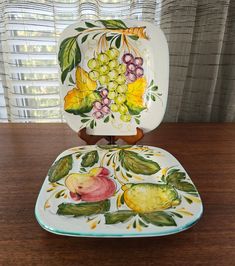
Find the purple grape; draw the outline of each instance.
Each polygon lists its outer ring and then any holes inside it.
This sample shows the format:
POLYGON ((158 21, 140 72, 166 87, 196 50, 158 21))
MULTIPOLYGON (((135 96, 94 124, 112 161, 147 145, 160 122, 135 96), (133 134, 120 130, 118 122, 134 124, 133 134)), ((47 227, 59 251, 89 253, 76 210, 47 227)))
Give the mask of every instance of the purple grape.
POLYGON ((135 73, 137 77, 142 77, 144 75, 144 71, 142 67, 137 67, 135 73))
POLYGON ((134 62, 135 65, 138 66, 142 66, 143 64, 143 58, 141 57, 135 57, 134 62))
POLYGON ((129 73, 127 76, 128 81, 130 82, 134 82, 136 79, 136 75, 133 73, 129 73))
POLYGON ((101 97, 104 98, 108 95, 108 90, 106 89, 102 89, 100 92, 101 97))
POLYGON ((103 114, 108 114, 110 112, 110 108, 109 107, 105 105, 105 106, 102 107, 102 110, 101 110, 103 114))
POLYGON ((131 63, 130 62, 127 66, 127 70, 130 72, 134 72, 136 68, 135 64, 131 63))
POLYGON ((133 62, 134 58, 134 56, 132 54, 128 53, 127 53, 123 55, 122 60, 123 62, 127 64, 133 62))
POLYGON ((98 111, 97 111, 93 113, 93 117, 97 119, 100 119, 104 117, 102 116, 104 116, 102 112, 98 111))
POLYGON ((98 101, 96 101, 95 103, 94 101, 93 108, 94 106, 95 110, 99 111, 97 110, 101 110, 102 106, 102 103, 98 101))
POLYGON ((102 104, 104 105, 108 105, 107 106, 111 103, 111 100, 107 98, 103 98, 102 100, 102 104))

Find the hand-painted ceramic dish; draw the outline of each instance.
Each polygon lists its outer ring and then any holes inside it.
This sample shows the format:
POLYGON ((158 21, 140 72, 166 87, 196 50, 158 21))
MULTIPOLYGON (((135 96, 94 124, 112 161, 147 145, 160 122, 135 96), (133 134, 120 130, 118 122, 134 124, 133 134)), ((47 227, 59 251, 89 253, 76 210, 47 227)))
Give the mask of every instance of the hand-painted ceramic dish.
POLYGON ((58 54, 61 74, 63 106, 64 114, 66 121, 73 130, 78 131, 85 126, 89 135, 135 135, 137 126, 145 132, 151 131, 159 125, 164 115, 168 91, 169 69, 169 56, 167 42, 160 28, 146 22, 126 20, 98 20, 96 21, 81 21, 68 27, 61 35, 58 54))
POLYGON ((198 192, 188 175, 179 162, 167 152, 159 148, 147 146, 113 146, 109 145, 99 146, 94 145, 72 148, 65 151, 58 157, 51 167, 39 194, 35 210, 37 220, 43 228, 53 233, 72 236, 101 237, 131 237, 158 236, 176 233, 185 230, 194 224, 200 217, 202 213, 202 203, 198 192))
MULTIPOLYGON (((157 236, 177 233, 190 227, 199 219, 202 213, 202 203, 197 190, 185 170, 175 158, 167 152, 161 149, 148 146, 88 146, 73 148, 65 151, 58 157, 51 167, 39 194, 35 209, 36 218, 42 227, 51 232, 58 234, 74 236, 103 237, 128 237, 157 236)), ((67 28, 61 36, 58 55, 61 70, 62 96, 64 100, 64 113, 66 121, 73 130, 78 131, 83 128, 87 128, 88 134, 116 136, 121 135, 135 135, 137 126, 145 132, 152 130, 158 126, 162 119, 165 111, 168 90, 169 70, 169 63, 167 43, 163 34, 159 28, 147 22, 112 20, 98 20, 96 21, 81 21, 67 28)))

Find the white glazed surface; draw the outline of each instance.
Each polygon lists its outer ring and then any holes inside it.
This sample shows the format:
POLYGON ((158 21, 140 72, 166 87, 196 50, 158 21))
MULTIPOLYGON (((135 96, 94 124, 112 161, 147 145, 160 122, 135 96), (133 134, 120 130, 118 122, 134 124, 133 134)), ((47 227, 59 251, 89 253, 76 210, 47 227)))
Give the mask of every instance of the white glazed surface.
MULTIPOLYGON (((93 135, 136 135, 136 127, 141 128, 146 133, 156 128, 162 120, 165 112, 167 100, 168 92, 169 68, 169 55, 167 42, 165 37, 160 28, 150 23, 131 20, 123 20, 128 27, 137 27, 146 26, 146 32, 150 39, 148 40, 140 39, 133 43, 138 47, 144 60, 144 65, 145 75, 148 85, 152 79, 159 89, 158 92, 162 94, 156 101, 149 100, 147 109, 141 112, 140 124, 138 126, 134 119, 129 122, 124 122, 119 119, 118 115, 115 115, 115 120, 112 122, 104 123, 103 120, 96 120, 97 126, 93 129, 87 127, 87 133, 93 135)), ((80 36, 77 40, 81 50, 82 60, 79 65, 87 71, 89 70, 87 66, 87 59, 91 58, 97 41, 95 40, 87 40, 85 43, 81 44, 80 36)), ((84 126, 81 122, 81 117, 67 112, 63 111, 64 116, 69 126, 76 132, 84 126)), ((75 28, 84 26, 84 21, 80 21, 72 25, 65 29, 60 38, 60 44, 64 39, 77 34, 75 28)), ((68 87, 68 78, 61 88, 61 97, 63 99, 71 88, 68 87)), ((75 70, 73 70, 71 74, 75 77, 75 70)))
MULTIPOLYGON (((190 204, 184 199, 185 192, 180 192, 181 200, 181 204, 175 208, 172 208, 166 211, 172 211, 185 210, 187 214, 180 218, 174 217, 177 226, 155 226, 150 224, 149 226, 140 230, 133 228, 127 228, 127 223, 121 223, 110 225, 105 224, 103 214, 98 215, 98 219, 101 221, 95 229, 91 229, 90 225, 85 217, 79 217, 75 218, 70 216, 60 216, 56 214, 58 205, 63 202, 71 202, 75 203, 71 198, 63 199, 57 199, 52 197, 50 201, 50 208, 46 209, 44 208, 46 199, 50 193, 46 192, 50 185, 47 175, 42 187, 36 203, 35 212, 36 217, 40 225, 45 229, 53 233, 74 236, 97 237, 133 237, 154 236, 158 236, 172 234, 185 230, 192 226, 202 215, 203 208, 199 194, 197 198, 199 200, 190 204), (187 212, 192 214, 188 215, 187 212)), ((165 150, 159 148, 148 146, 143 146, 150 148, 157 156, 155 160, 161 166, 161 170, 152 176, 148 176, 140 175, 144 181, 134 181, 134 183, 148 182, 155 183, 159 183, 161 178, 162 172, 165 168, 174 167, 186 173, 186 180, 191 183, 192 182, 185 170, 176 158, 165 150)), ((56 160, 57 160, 64 156, 76 153, 81 147, 75 147, 65 151, 58 156, 56 160)), ((110 198, 111 205, 110 211, 116 211, 116 196, 110 198)), ((73 173, 79 171, 79 166, 75 162, 70 172, 73 173)), ((86 146, 86 149, 91 150, 95 149, 99 151, 96 146, 86 146)), ((121 188, 116 179, 115 180, 117 186, 117 190, 121 188)), ((120 209, 127 209, 127 207, 123 205, 120 209)), ((106 166, 111 172, 112 170, 110 167, 106 166)), ((98 152, 101 156, 102 151, 98 152)), ((64 183, 61 179, 60 183, 64 183)))

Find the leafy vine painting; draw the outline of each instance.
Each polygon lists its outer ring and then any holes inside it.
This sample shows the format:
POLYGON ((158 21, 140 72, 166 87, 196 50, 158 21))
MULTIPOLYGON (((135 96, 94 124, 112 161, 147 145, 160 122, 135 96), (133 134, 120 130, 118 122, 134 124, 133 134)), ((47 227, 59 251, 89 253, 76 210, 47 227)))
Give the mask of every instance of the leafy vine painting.
POLYGON ((85 127, 93 129, 97 126, 98 121, 104 124, 115 124, 115 121, 120 121, 124 126, 133 122, 137 127, 141 122, 143 111, 148 112, 149 107, 153 102, 157 102, 162 109, 162 92, 156 83, 152 70, 150 71, 149 63, 144 54, 144 48, 151 39, 151 33, 146 31, 146 25, 137 26, 129 25, 125 22, 121 20, 98 20, 96 21, 86 21, 82 22, 81 26, 75 28, 72 35, 61 40, 58 56, 61 72, 61 82, 68 88, 64 99, 64 109, 66 113, 76 116, 80 118, 80 128, 85 127))
POLYGON ((84 230, 89 234, 105 236, 110 234, 110 229, 119 232, 124 236, 131 232, 134 235, 143 235, 147 234, 158 235, 172 233, 183 230, 190 226, 200 217, 202 210, 201 200, 196 188, 185 171, 174 159, 170 162, 168 153, 161 149, 147 146, 134 146, 103 145, 99 146, 84 146, 70 149, 63 153, 52 165, 42 189, 43 194, 41 205, 41 216, 51 215, 51 221, 62 218, 59 223, 65 226, 71 223, 71 227, 66 226, 73 231, 72 235, 81 234, 84 230), (166 166, 166 161, 172 164, 166 166))

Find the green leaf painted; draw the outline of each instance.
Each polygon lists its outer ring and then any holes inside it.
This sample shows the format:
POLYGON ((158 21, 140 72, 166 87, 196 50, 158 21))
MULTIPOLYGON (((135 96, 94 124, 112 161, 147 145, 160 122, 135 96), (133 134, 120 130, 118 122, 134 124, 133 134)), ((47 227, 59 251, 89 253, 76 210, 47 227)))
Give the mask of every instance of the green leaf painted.
POLYGON ((176 189, 186 192, 197 192, 197 191, 194 185, 185 181, 181 181, 179 182, 173 184, 173 185, 176 189))
POLYGON ((147 225, 142 221, 139 219, 138 220, 140 225, 144 227, 148 227, 148 225, 147 225))
POLYGON ((95 121, 93 119, 90 124, 90 128, 93 129, 95 125, 95 121))
POLYGON ((96 202, 78 203, 80 204, 68 203, 63 203, 58 206, 57 214, 60 215, 72 215, 75 217, 84 216, 88 216, 96 214, 102 214, 110 210, 110 201, 108 200, 103 200, 105 201, 96 202))
POLYGON ((90 117, 88 115, 84 114, 80 114, 81 117, 87 117, 85 118, 90 117))
POLYGON ((109 121, 109 116, 108 116, 104 119, 104 123, 110 122, 109 121))
POLYGON ((81 166, 84 167, 91 167, 97 163, 99 159, 99 156, 97 151, 95 150, 96 151, 91 151, 86 153, 82 158, 81 166))
POLYGON ((83 36, 81 40, 81 43, 84 43, 87 39, 88 38, 88 34, 84 36, 83 36))
POLYGON ((152 93, 151 95, 151 99, 154 101, 156 101, 156 99, 154 95, 152 93))
POLYGON ((85 113, 87 113, 91 111, 93 107, 93 103, 96 101, 100 100, 101 98, 98 92, 93 92, 91 93, 82 99, 82 101, 76 108, 66 109, 65 111, 69 113, 71 113, 75 115, 79 115, 85 113))
POLYGON ((131 171, 137 174, 150 175, 157 173, 160 169, 160 166, 155 162, 151 160, 145 158, 133 151, 122 150, 119 152, 119 156, 122 167, 124 167, 127 171, 131 171))
POLYGON ((140 38, 136 35, 129 35, 128 37, 134 40, 138 40, 140 38))
POLYGON ((74 86, 75 83, 71 75, 70 74, 69 81, 69 82, 73 84, 74 86))
POLYGON ((106 36, 106 40, 109 41, 114 37, 112 36, 106 36))
POLYGON ((139 125, 140 124, 140 120, 136 118, 135 119, 136 123, 139 125))
POLYGON ((128 173, 125 174, 130 178, 132 178, 132 175, 128 173))
POLYGON ((178 169, 172 168, 174 169, 170 169, 167 173, 167 175, 173 174, 173 173, 181 171, 178 169))
POLYGON ((166 178, 166 182, 173 185, 174 184, 180 181, 185 179, 186 178, 186 174, 183 172, 179 172, 179 170, 177 169, 173 169, 169 171, 167 176, 166 178))
POLYGON ((124 193, 123 193, 120 199, 121 204, 123 205, 125 202, 124 197, 124 193))
POLYGON ((85 30, 87 29, 85 28, 79 27, 74 29, 80 32, 84 31, 85 30))
POLYGON ((127 29, 127 27, 123 21, 119 20, 99 20, 103 25, 105 28, 110 29, 127 29))
POLYGON ((150 89, 153 91, 157 91, 158 90, 158 86, 154 86, 150 89))
POLYGON ((93 39, 94 39, 99 35, 103 33, 101 32, 94 34, 92 38, 93 39))
POLYGON ((108 224, 112 224, 123 223, 129 221, 132 217, 136 216, 136 213, 132 211, 128 210, 121 210, 116 212, 106 213, 104 214, 105 218, 105 223, 108 224))
POLYGON ((154 80, 151 80, 151 82, 149 86, 149 87, 153 86, 154 82, 154 80))
POLYGON ((181 172, 177 169, 171 169, 168 173, 167 177, 166 178, 166 182, 171 185, 175 187, 176 189, 187 192, 197 192, 197 191, 194 185, 188 182, 184 181, 186 178, 186 174, 183 172, 181 172))
POLYGON ((85 123, 91 120, 89 119, 81 119, 82 124, 83 123, 85 123))
POLYGON ((190 204, 192 204, 193 201, 189 198, 185 196, 184 195, 185 200, 190 204))
POLYGON ((173 214, 177 217, 179 218, 183 218, 183 215, 180 214, 176 212, 170 212, 173 214))
POLYGON ((85 24, 87 27, 92 28, 97 27, 97 26, 89 22, 85 22, 85 24))
POLYGON ((55 194, 55 198, 59 198, 64 195, 64 191, 66 190, 62 189, 64 190, 61 190, 55 194))
POLYGON ((136 219, 133 223, 133 228, 136 228, 136 219))
POLYGON ((54 182, 58 181, 67 175, 72 168, 73 161, 72 156, 73 155, 70 155, 63 157, 54 163, 51 167, 48 172, 49 180, 50 182, 54 182))
POLYGON ((157 226, 177 226, 176 222, 175 221, 172 217, 172 216, 163 211, 160 211, 156 212, 142 214, 139 214, 142 219, 147 223, 150 223, 157 226))
POLYGON ((75 37, 70 37, 64 40, 60 45, 59 53, 58 54, 58 58, 62 74, 61 75, 61 80, 63 84, 69 72, 81 62, 81 52, 76 40, 77 36, 73 36, 75 37))
POLYGON ((121 42, 121 35, 119 35, 115 42, 115 46, 118 48, 120 48, 121 42))

